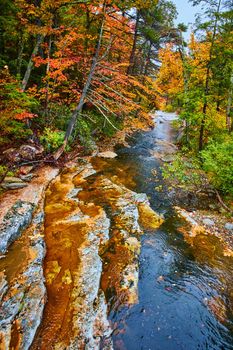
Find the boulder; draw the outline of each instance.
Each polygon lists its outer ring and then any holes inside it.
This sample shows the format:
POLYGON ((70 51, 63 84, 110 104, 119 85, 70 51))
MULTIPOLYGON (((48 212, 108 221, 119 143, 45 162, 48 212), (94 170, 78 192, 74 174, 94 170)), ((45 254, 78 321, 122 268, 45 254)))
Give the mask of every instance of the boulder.
POLYGON ((114 152, 110 151, 105 151, 107 152, 102 152, 98 154, 98 157, 105 158, 116 158, 117 156, 118 155, 114 152))
POLYGON ((209 226, 214 226, 215 222, 212 220, 208 218, 205 218, 202 220, 204 225, 209 226))
POLYGON ((228 231, 233 231, 233 223, 226 223, 225 225, 225 229, 230 230, 228 231))
POLYGON ((7 177, 9 176, 5 177, 3 183, 2 181, 1 187, 7 190, 8 189, 17 189, 22 188, 27 186, 23 181, 21 178, 15 177, 7 177))
POLYGON ((174 161, 175 159, 175 158, 172 154, 168 154, 164 156, 161 158, 162 161, 166 163, 170 163, 174 161))
POLYGON ((43 223, 41 220, 34 225, 32 220, 31 245, 29 252, 30 259, 29 263, 23 271, 13 280, 11 285, 7 286, 3 276, 0 275, 1 282, 0 286, 3 287, 4 293, 1 301, 0 310, 0 329, 1 349, 11 349, 10 343, 14 343, 14 349, 28 350, 35 336, 35 334, 41 322, 46 296, 46 292, 43 275, 43 266, 42 266, 45 253, 45 245, 40 233, 43 228, 43 223))
POLYGON ((19 200, 11 209, 4 218, 0 226, 0 252, 5 253, 9 245, 17 239, 20 235, 23 229, 27 227, 30 222, 31 222, 32 214, 34 207, 31 203, 23 202, 19 200))
POLYGON ((26 182, 30 182, 35 175, 33 174, 28 174, 26 175, 20 175, 20 179, 26 182))
POLYGON ((35 159, 38 155, 42 154, 44 150, 42 146, 38 147, 30 145, 22 145, 19 150, 19 155, 24 159, 31 160, 35 159))
POLYGON ((26 175, 30 173, 31 173, 32 169, 33 171, 33 166, 21 166, 19 169, 19 173, 22 175, 26 175))
POLYGON ((14 148, 10 148, 6 150, 3 153, 3 155, 8 161, 13 162, 19 162, 21 157, 20 156, 19 152, 14 148))

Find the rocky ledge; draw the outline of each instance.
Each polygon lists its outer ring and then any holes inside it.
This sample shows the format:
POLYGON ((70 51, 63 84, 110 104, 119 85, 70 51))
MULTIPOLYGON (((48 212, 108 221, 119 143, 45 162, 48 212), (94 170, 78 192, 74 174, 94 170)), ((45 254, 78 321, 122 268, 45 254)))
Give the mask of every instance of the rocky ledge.
POLYGON ((0 339, 3 349, 15 348, 24 350, 29 349, 84 349, 91 350, 102 349, 109 350, 113 349, 111 337, 112 330, 108 320, 108 307, 111 303, 116 309, 122 305, 131 305, 137 302, 138 268, 138 258, 140 251, 140 238, 144 227, 154 229, 162 223, 162 219, 151 209, 146 195, 136 193, 106 177, 92 167, 90 159, 70 164, 57 176, 58 170, 47 171, 46 181, 35 179, 24 189, 18 190, 13 198, 18 200, 19 193, 21 200, 12 204, 12 197, 7 205, 2 205, 2 220, 2 237, 6 237, 1 250, 7 252, 0 262, 5 270, 1 275, 0 289, 1 303, 0 326, 0 339), (21 256, 21 260, 12 273, 10 266, 14 257, 21 256), (44 193, 48 183, 55 177, 46 193, 44 202, 44 193))
POLYGON ((45 253, 45 246, 43 237, 44 211, 44 192, 49 183, 58 173, 58 169, 54 169, 49 167, 46 167, 37 171, 35 179, 25 188, 18 189, 10 193, 6 192, 1 198, 0 211, 0 250, 2 254, 0 261, 1 270, 0 281, 0 339, 1 349, 9 349, 13 348, 22 349, 28 349, 31 344, 41 320, 45 301, 46 293, 43 274, 43 261, 45 253))
POLYGON ((233 257, 233 222, 221 215, 214 212, 199 210, 189 212, 186 210, 176 206, 174 208, 179 217, 183 218, 187 225, 183 225, 183 227, 180 227, 180 231, 184 234, 186 241, 192 245, 197 237, 203 235, 216 237, 221 243, 223 247, 223 255, 226 257, 233 257))

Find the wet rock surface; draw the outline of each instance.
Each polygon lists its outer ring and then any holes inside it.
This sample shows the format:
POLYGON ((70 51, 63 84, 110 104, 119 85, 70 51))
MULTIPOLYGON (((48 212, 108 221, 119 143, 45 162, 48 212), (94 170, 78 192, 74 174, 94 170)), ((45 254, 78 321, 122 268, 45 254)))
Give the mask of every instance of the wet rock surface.
POLYGON ((98 153, 98 157, 105 158, 113 158, 117 157, 117 154, 115 152, 111 151, 105 151, 107 152, 102 152, 98 153))
POLYGON ((42 155, 44 151, 43 147, 40 145, 36 145, 32 143, 33 144, 27 144, 21 145, 19 149, 14 148, 10 148, 4 151, 3 153, 3 157, 9 161, 12 162, 19 162, 23 160, 33 160, 42 155))
POLYGON ((19 237, 23 229, 27 227, 27 226, 31 221, 34 207, 32 203, 22 202, 20 199, 9 211, 5 216, 0 226, 0 252, 5 253, 8 247, 13 241, 19 237))
POLYGON ((1 183, 1 187, 6 190, 13 190, 23 188, 27 186, 27 184, 22 180, 24 179, 13 177, 5 177, 4 181, 1 183))
POLYGON ((0 317, 0 341, 3 349, 8 349, 15 348, 24 350, 29 349, 41 320, 45 301, 46 292, 44 284, 43 271, 43 267, 42 266, 45 253, 45 245, 41 233, 43 229, 43 216, 37 213, 32 221, 30 229, 28 232, 31 236, 30 254, 30 258, 24 271, 9 285, 8 284, 7 279, 3 272, 1 287, 1 292, 2 296, 1 300, 0 317))
POLYGON ((25 350, 29 348, 32 342, 42 317, 46 295, 46 291, 44 283, 43 266, 43 261, 45 253, 45 245, 43 237, 44 211, 44 191, 48 184, 58 173, 57 169, 47 167, 37 172, 37 178, 30 183, 27 188, 16 190, 12 194, 6 193, 1 198, 0 210, 1 226, 0 224, 1 252, 6 254, 1 256, 0 263, 1 274, 0 277, 0 339, 1 349, 20 349, 25 350))
MULTIPOLYGON (((206 217, 206 212, 199 211, 189 212, 186 210, 178 207, 174 207, 175 210, 179 217, 185 220, 188 226, 185 225, 179 229, 184 236, 188 243, 192 244, 196 237, 204 235, 209 236, 207 235, 216 237, 220 241, 223 246, 223 256, 233 257, 233 238, 229 230, 227 230, 225 222, 226 218, 225 218, 214 213, 213 212, 212 216, 206 217)), ((231 222, 227 224, 232 225, 231 222)))
MULTIPOLYGON (((143 204, 149 206, 149 201, 145 195, 136 193, 114 183, 93 168, 89 159, 77 165, 73 163, 53 182, 47 192, 45 210, 46 215, 45 224, 45 238, 47 249, 47 253, 45 261, 45 274, 48 299, 45 309, 43 320, 31 349, 80 349, 84 348, 89 350, 104 349, 113 349, 111 337, 112 330, 108 320, 108 305, 112 300, 109 296, 109 290, 114 291, 114 302, 117 307, 117 299, 122 304, 129 305, 137 303, 138 265, 138 257, 140 250, 140 238, 142 231, 139 222, 143 213, 139 214, 138 205, 143 204)), ((158 226, 161 222, 159 216, 151 210, 153 214, 158 226)))

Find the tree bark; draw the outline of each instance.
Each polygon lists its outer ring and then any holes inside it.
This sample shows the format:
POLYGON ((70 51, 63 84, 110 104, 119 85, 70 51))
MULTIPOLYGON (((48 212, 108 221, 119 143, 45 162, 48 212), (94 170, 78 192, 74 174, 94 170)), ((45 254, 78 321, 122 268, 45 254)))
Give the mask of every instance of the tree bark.
POLYGON ((149 71, 149 67, 151 58, 152 44, 151 42, 150 42, 147 54, 146 59, 144 70, 144 71, 143 75, 146 76, 148 75, 149 71))
POLYGON ((133 46, 131 51, 129 65, 127 70, 127 74, 130 75, 132 75, 134 71, 135 57, 137 44, 138 30, 140 15, 140 13, 138 9, 137 11, 135 27, 133 43, 133 46))
POLYGON ((46 90, 45 103, 44 114, 47 120, 49 112, 49 81, 50 63, 51 54, 52 42, 52 37, 51 35, 49 36, 48 45, 47 61, 46 70, 47 81, 46 84, 46 90))
POLYGON ((73 113, 67 128, 63 144, 54 154, 54 159, 57 160, 63 153, 68 143, 69 139, 71 136, 78 117, 84 105, 88 90, 91 84, 94 73, 98 62, 101 45, 105 20, 105 16, 106 4, 104 3, 103 13, 103 17, 99 35, 98 43, 96 48, 94 57, 93 58, 91 68, 85 84, 78 104, 73 113))
POLYGON ((36 44, 34 48, 27 66, 26 73, 25 71, 24 77, 21 84, 21 88, 22 92, 24 92, 27 86, 31 73, 34 63, 33 64, 33 59, 37 54, 41 44, 43 41, 44 37, 40 34, 38 36, 37 34, 36 44))
POLYGON ((21 35, 21 39, 19 41, 18 58, 17 56, 17 76, 18 76, 20 80, 21 78, 21 73, 22 61, 23 55, 24 45, 24 41, 21 35))
MULTIPOLYGON (((184 92, 185 96, 187 96, 188 89, 189 77, 187 71, 187 65, 185 53, 184 46, 184 42, 181 30, 179 30, 179 34, 181 42, 181 45, 179 45, 179 52, 182 63, 183 73, 184 92)), ((186 144, 189 144, 189 122, 186 117, 185 120, 185 136, 186 144)))
POLYGON ((203 115, 201 122, 199 134, 199 152, 202 151, 203 147, 204 139, 204 133, 206 120, 206 116, 208 104, 208 100, 207 99, 209 94, 209 90, 210 74, 211 70, 210 67, 213 54, 213 50, 216 36, 217 32, 218 17, 220 10, 222 0, 219 0, 216 13, 215 16, 214 28, 212 37, 211 42, 210 52, 208 66, 207 64, 206 78, 205 83, 204 98, 204 102, 202 111, 203 115))
POLYGON ((227 128, 229 132, 232 132, 233 128, 232 115, 232 111, 233 89, 233 73, 232 71, 230 81, 230 85, 228 95, 227 109, 226 114, 226 122, 227 128))

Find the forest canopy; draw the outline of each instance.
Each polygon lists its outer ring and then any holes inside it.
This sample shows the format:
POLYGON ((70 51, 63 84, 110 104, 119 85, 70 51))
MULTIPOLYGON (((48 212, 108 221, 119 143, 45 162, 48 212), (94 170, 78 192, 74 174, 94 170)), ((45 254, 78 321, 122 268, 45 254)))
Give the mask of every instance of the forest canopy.
POLYGON ((32 142, 43 145, 46 154, 52 152, 57 159, 74 141, 90 152, 95 146, 95 142, 105 135, 110 136, 128 126, 138 128, 142 128, 151 124, 150 110, 157 109, 178 112, 183 130, 181 146, 190 152, 191 156, 199 157, 201 166, 211 173, 217 186, 229 192, 233 179, 231 168, 232 156, 232 113, 233 75, 232 56, 233 4, 232 0, 193 0, 192 5, 202 9, 202 13, 197 16, 192 35, 186 43, 183 33, 188 28, 183 24, 176 25, 177 10, 173 2, 165 0, 112 1, 30 0, 2 0, 0 6, 0 146, 2 152, 10 147, 32 142), (227 171, 227 185, 221 181, 225 176, 227 171), (228 170, 224 170, 222 163, 229 164, 228 170))

